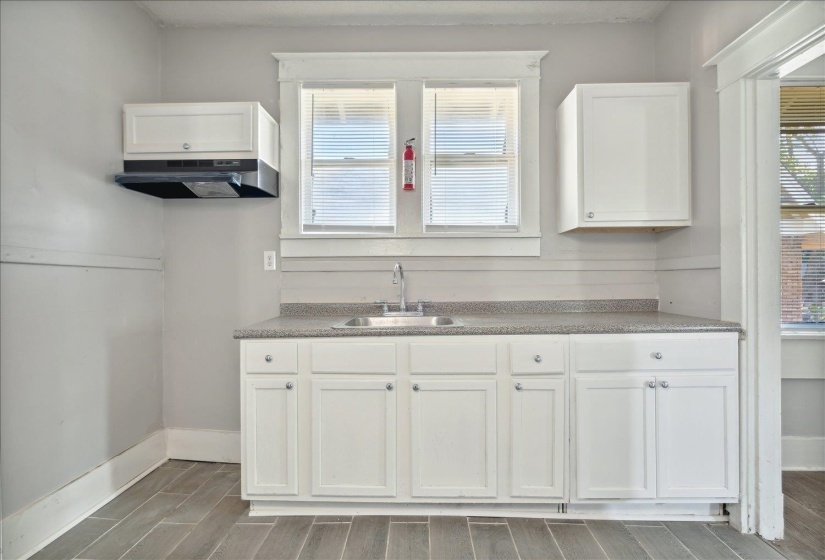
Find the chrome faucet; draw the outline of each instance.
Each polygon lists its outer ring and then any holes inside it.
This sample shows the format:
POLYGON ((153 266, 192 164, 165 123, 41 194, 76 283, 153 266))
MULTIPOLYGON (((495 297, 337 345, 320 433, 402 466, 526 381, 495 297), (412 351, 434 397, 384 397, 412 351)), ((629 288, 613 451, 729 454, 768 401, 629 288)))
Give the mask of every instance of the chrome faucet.
POLYGON ((403 313, 407 311, 406 306, 405 284, 404 279, 404 273, 403 268, 400 262, 396 262, 394 266, 393 275, 393 284, 400 284, 400 306, 399 311, 403 313))

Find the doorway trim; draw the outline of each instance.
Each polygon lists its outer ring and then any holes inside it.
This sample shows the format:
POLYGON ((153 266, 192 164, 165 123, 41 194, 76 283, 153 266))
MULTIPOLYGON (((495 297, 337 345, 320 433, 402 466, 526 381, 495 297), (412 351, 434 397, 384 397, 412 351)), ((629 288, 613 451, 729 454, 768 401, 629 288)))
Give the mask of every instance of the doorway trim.
POLYGON ((746 335, 740 344, 740 502, 728 506, 731 524, 746 533, 756 532, 766 539, 782 539, 784 530, 781 459, 780 263, 779 206, 779 71, 782 66, 825 40, 825 3, 814 0, 786 2, 708 61, 703 67, 716 67, 720 119, 721 319, 742 323, 746 335))

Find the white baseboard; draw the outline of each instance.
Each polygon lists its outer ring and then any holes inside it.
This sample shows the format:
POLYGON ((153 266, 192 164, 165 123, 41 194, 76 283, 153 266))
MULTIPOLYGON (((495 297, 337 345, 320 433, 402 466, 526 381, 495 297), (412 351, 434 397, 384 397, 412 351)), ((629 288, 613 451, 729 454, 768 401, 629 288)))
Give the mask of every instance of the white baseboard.
POLYGON ((166 460, 166 443, 164 430, 159 430, 140 442, 71 482, 20 511, 4 519, 2 535, 3 541, 2 554, 5 559, 13 560, 28 557, 66 532, 96 510, 138 481, 166 460))
POLYGON ((825 470, 825 437, 802 437, 786 436, 782 438, 782 462, 783 470, 825 470))
POLYGON ((240 463, 241 455, 241 447, 240 432, 234 431, 222 431, 166 428, 167 438, 167 454, 170 459, 177 459, 213 462, 240 463))

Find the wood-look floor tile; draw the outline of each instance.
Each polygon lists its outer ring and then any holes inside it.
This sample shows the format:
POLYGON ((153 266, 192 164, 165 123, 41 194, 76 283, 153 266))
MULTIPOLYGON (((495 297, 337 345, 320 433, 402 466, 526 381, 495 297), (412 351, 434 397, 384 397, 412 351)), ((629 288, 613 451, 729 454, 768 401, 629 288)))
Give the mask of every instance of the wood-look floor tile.
POLYGON ((93 513, 93 517, 121 520, 127 516, 182 474, 183 470, 162 467, 153 471, 108 503, 93 513))
POLYGON ((548 524, 579 524, 583 525, 585 520, 577 519, 567 519, 553 518, 549 518, 544 520, 548 524))
POLYGON ((549 524, 548 526, 566 560, 607 560, 607 557, 602 549, 586 525, 569 523, 570 524, 549 524))
POLYGON ((241 464, 237 463, 224 463, 219 470, 221 472, 228 472, 226 471, 240 473, 241 464))
POLYGON ((216 473, 221 465, 214 463, 199 463, 187 470, 162 490, 167 493, 191 494, 216 473))
POLYGON ((341 558, 350 528, 350 523, 323 523, 312 526, 299 556, 299 560, 338 560, 341 558))
POLYGON ((613 559, 634 560, 650 560, 650 556, 645 551, 640 544, 621 521, 591 521, 587 520, 586 524, 593 534, 609 558, 613 559))
POLYGON ((194 528, 194 524, 169 524, 161 522, 157 525, 141 540, 122 557, 123 560, 156 560, 165 558, 183 539, 194 528))
POLYGON ((711 532, 705 524, 701 523, 685 521, 677 522, 664 522, 665 527, 699 560, 739 560, 737 555, 726 545, 711 532))
POLYGON ((384 560, 386 552, 390 522, 389 516, 358 516, 353 519, 342 558, 346 560, 384 560))
POLYGON ((743 534, 726 524, 722 525, 710 525, 709 527, 712 532, 738 555, 743 560, 779 560, 783 557, 771 547, 755 535, 749 535, 743 534))
POLYGON ((274 524, 278 520, 278 516, 250 516, 250 512, 248 508, 239 518, 236 523, 243 524, 274 524))
POLYGON ((30 558, 33 560, 62 560, 73 558, 114 526, 117 522, 116 520, 102 519, 89 519, 84 520, 30 558))
POLYGON ((167 558, 179 560, 195 560, 208 558, 226 536, 237 520, 248 507, 248 503, 235 496, 228 496, 223 498, 171 553, 167 558))
POLYGON ((271 529, 271 526, 265 525, 240 525, 236 524, 214 552, 210 558, 212 560, 253 560, 255 554, 261 545, 271 529))
POLYGON ((172 468, 186 470, 194 466, 199 463, 196 461, 170 459, 160 467, 172 468))
POLYGON ((563 556, 558 546, 543 519, 508 518, 508 523, 520 560, 563 560, 563 556))
POLYGON ((198 523, 212 510, 238 481, 239 472, 217 472, 203 484, 197 490, 187 497, 181 505, 163 521, 172 523, 198 523))
POLYGON ((391 516, 391 522, 396 523, 396 522, 415 523, 424 523, 428 522, 428 516, 421 516, 412 515, 408 516, 391 516))
POLYGON ((469 523, 486 523, 503 524, 507 522, 504 517, 497 517, 471 516, 467 518, 469 523))
POLYGON ((110 560, 114 558, 119 558, 135 545, 139 541, 158 523, 177 507, 185 499, 185 495, 158 493, 124 519, 97 541, 79 555, 79 558, 97 560, 110 560))
POLYGON ((623 521, 626 526, 632 526, 653 527, 662 527, 664 526, 662 522, 658 521, 633 520, 632 520, 627 521, 623 521))
POLYGON ((662 525, 658 526, 646 526, 628 525, 628 529, 631 533, 640 543, 647 553, 655 560, 695 560, 694 556, 685 547, 669 530, 662 525))
POLYGON ((231 488, 227 494, 227 495, 240 496, 241 494, 241 482, 239 479, 238 482, 231 488))
POLYGON ((315 523, 334 523, 343 522, 348 523, 352 521, 353 516, 337 515, 328 515, 324 516, 316 516, 314 522, 315 523))
POLYGON ((785 496, 784 502, 785 518, 785 531, 783 540, 768 543, 774 548, 786 556, 793 559, 802 558, 806 560, 825 560, 825 517, 820 516, 789 496, 785 496))
POLYGON ((814 473, 803 471, 792 471, 783 473, 783 493, 788 497, 796 501, 805 507, 818 515, 825 517, 825 472, 821 473, 814 473), (819 474, 819 477, 812 477, 813 474, 819 474))
POLYGON ((313 516, 300 516, 296 517, 286 516, 281 516, 272 528, 269 534, 255 555, 255 560, 293 560, 297 559, 313 522, 313 516))
POLYGON ((430 555, 434 559, 467 560, 473 560, 474 557, 468 521, 466 517, 432 516, 429 520, 430 555))
POLYGON ((471 523, 470 529, 475 556, 477 560, 518 560, 518 556, 507 524, 479 524, 471 523))
POLYGON ((429 532, 428 525, 423 523, 391 523, 390 527, 387 554, 387 560, 425 560, 429 559, 429 532))

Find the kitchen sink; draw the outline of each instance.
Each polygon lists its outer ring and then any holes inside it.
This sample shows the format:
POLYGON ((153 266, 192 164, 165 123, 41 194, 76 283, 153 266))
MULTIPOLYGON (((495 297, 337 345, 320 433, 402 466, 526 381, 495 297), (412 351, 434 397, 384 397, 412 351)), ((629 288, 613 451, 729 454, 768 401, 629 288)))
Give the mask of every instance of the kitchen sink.
POLYGON ((465 325, 462 322, 455 318, 443 316, 366 316, 364 317, 354 317, 333 326, 333 328, 339 328, 343 329, 352 328, 360 329, 379 328, 400 328, 461 327, 465 325))

